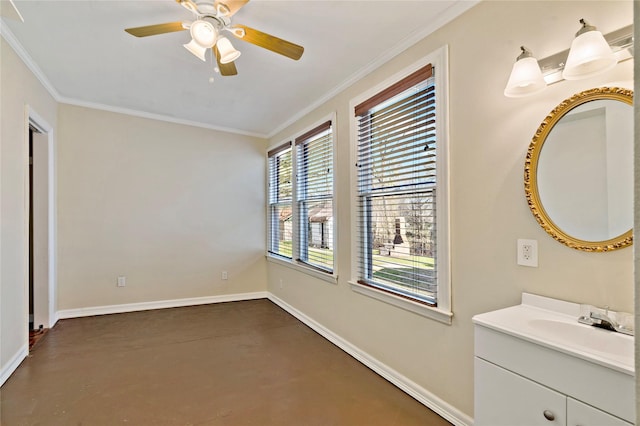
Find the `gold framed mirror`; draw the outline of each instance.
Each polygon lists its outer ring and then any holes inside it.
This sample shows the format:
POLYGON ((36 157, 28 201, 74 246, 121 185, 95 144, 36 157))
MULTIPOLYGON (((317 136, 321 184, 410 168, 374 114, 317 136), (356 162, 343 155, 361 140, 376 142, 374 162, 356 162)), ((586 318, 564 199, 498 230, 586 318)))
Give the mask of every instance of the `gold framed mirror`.
POLYGON ((526 198, 532 214, 543 229, 556 240, 573 249, 590 252, 607 252, 632 245, 633 204, 633 90, 615 87, 602 87, 583 91, 566 99, 550 112, 539 126, 531 142, 526 156, 524 172, 524 183, 526 198))

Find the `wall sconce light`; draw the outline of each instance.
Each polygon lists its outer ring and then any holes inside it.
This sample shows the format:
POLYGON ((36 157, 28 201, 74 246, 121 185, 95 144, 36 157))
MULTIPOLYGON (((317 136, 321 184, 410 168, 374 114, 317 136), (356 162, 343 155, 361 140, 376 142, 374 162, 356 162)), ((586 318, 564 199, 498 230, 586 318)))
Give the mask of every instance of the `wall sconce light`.
POLYGON ((573 80, 586 78, 603 73, 613 68, 618 62, 611 48, 600 31, 597 31, 595 27, 589 24, 583 19, 579 20, 583 26, 576 34, 576 36, 572 43, 562 75, 565 80, 573 80))
MULTIPOLYGON (((572 43, 571 48, 539 60, 537 62, 546 86, 563 80, 575 80, 590 77, 607 71, 614 67, 617 63, 633 58, 633 24, 604 35, 593 26, 588 24, 585 20, 581 19, 582 28, 578 32, 572 43)), ((535 94, 545 88, 534 90, 533 82, 526 86, 525 80, 519 80, 515 75, 516 67, 522 59, 526 58, 525 51, 529 52, 529 57, 534 60, 528 50, 522 46, 523 51, 515 65, 504 92, 506 97, 520 97, 535 94), (513 89, 512 79, 516 84, 520 81, 520 89, 513 89)), ((530 67, 531 73, 533 73, 533 67, 530 67)))
POLYGON ((516 62, 513 66, 509 80, 503 94, 508 97, 521 97, 533 94, 545 89, 547 85, 544 79, 537 60, 532 55, 531 51, 525 47, 521 46, 522 53, 517 57, 516 62))

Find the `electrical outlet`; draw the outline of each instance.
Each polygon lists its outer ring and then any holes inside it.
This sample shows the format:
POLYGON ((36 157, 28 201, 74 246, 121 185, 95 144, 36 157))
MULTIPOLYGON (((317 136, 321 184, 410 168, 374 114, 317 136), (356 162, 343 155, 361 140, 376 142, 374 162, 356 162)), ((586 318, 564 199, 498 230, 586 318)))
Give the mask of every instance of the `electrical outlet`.
POLYGON ((284 286, 283 281, 283 279, 280 279, 279 282, 279 286, 281 290, 284 286))
POLYGON ((126 277, 124 276, 118 276, 117 281, 117 286, 120 287, 125 287, 126 285, 126 277))
POLYGON ((517 239, 517 264, 523 266, 534 267, 538 267, 538 251, 537 240, 521 239, 517 239))
POLYGON ((224 280, 228 280, 228 272, 226 271, 222 271, 221 275, 221 279, 224 280))

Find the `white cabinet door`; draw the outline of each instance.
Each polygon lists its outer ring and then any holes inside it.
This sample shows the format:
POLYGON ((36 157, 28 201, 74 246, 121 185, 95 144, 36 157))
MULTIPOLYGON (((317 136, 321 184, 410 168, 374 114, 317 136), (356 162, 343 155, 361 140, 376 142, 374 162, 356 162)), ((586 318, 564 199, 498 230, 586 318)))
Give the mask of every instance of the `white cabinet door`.
POLYGON ((632 426, 631 424, 623 420, 576 400, 567 397, 567 426, 632 426))
POLYGON ((475 390, 474 426, 564 426, 566 422, 566 396, 481 359, 475 357, 475 390))

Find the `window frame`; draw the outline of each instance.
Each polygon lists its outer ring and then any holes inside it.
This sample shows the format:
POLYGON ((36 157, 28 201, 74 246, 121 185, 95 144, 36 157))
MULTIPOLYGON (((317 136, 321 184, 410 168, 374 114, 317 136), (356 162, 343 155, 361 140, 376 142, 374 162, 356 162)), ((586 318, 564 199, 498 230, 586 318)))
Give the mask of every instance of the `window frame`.
POLYGON ((352 261, 350 285, 353 291, 435 320, 447 324, 452 323, 451 296, 450 223, 449 213, 450 207, 448 95, 448 46, 445 45, 354 98, 349 102, 350 138, 351 171, 351 227, 351 255, 352 261), (436 215, 438 219, 436 225, 437 239, 436 243, 437 261, 437 306, 432 306, 364 284, 359 283, 360 250, 358 232, 358 174, 356 164, 358 160, 358 126, 354 108, 363 102, 386 90, 391 86, 429 64, 435 69, 434 77, 437 94, 436 111, 437 122, 436 135, 436 176, 438 191, 438 200, 436 206, 436 215))
MULTIPOLYGON (((266 258, 270 262, 291 268, 332 284, 338 284, 338 246, 337 242, 338 224, 336 214, 338 207, 336 192, 336 142, 337 138, 336 123, 336 113, 324 117, 302 131, 286 139, 282 142, 274 145, 269 151, 270 152, 291 141, 292 163, 292 205, 293 215, 292 258, 284 257, 270 251, 271 228, 272 224, 270 210, 267 211, 267 243, 266 258), (331 237, 333 241, 333 267, 331 271, 308 263, 300 258, 300 226, 302 222, 298 210, 298 151, 301 145, 295 142, 312 134, 315 129, 327 122, 331 123, 332 138, 331 143, 331 155, 333 168, 332 191, 332 201, 333 227, 331 237)), ((267 209, 270 209, 269 188, 268 188, 270 176, 269 171, 269 159, 267 155, 267 209)))
POLYGON ((278 252, 273 251, 274 244, 273 240, 274 232, 274 224, 277 220, 274 214, 274 210, 277 211, 280 206, 290 206, 292 214, 292 225, 293 227, 294 191, 294 174, 293 157, 294 153, 292 141, 287 141, 268 151, 267 156, 267 219, 268 223, 267 248, 267 253, 271 256, 276 256, 282 259, 293 259, 293 240, 292 243, 292 253, 291 257, 282 254, 278 252), (271 175, 272 166, 271 163, 272 159, 277 158, 287 150, 291 159, 291 172, 290 179, 292 195, 288 200, 281 201, 278 196, 280 192, 279 189, 272 190, 271 184, 275 182, 278 183, 278 178, 271 175), (272 200, 274 194, 276 194, 276 200, 272 200))
POLYGON ((308 267, 313 268, 326 273, 332 273, 335 268, 336 261, 333 252, 335 248, 335 237, 333 231, 335 223, 335 210, 334 206, 335 198, 335 173, 334 150, 334 126, 331 119, 317 126, 295 139, 296 171, 295 169, 296 179, 296 208, 298 215, 297 227, 298 231, 298 247, 296 260, 308 267), (307 226, 306 215, 303 218, 300 212, 308 210, 306 204, 315 201, 331 201, 331 207, 332 219, 330 240, 333 247, 332 252, 332 264, 331 268, 326 268, 309 260, 309 243, 310 233, 307 226), (301 157, 307 158, 307 153, 309 149, 309 145, 322 137, 327 131, 330 136, 331 182, 329 196, 325 195, 313 197, 301 197, 302 193, 308 194, 310 188, 308 176, 302 176, 303 172, 311 170, 308 165, 299 164, 301 157))

